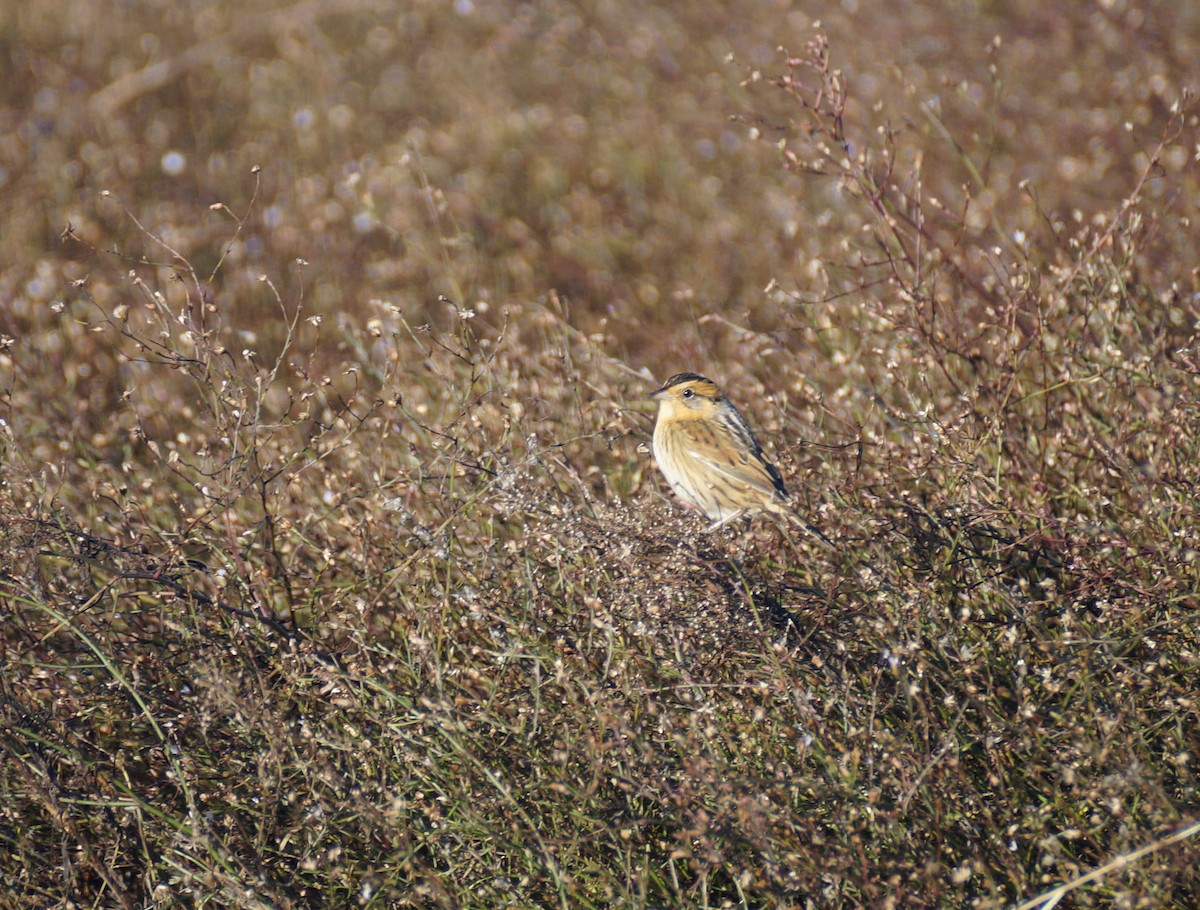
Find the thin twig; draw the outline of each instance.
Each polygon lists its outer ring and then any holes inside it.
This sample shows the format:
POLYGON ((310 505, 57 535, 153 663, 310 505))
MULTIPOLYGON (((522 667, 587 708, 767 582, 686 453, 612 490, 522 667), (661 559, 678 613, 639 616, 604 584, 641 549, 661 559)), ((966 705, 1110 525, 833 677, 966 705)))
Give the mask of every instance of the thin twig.
POLYGON ((1057 905, 1064 895, 1082 886, 1135 862, 1141 858, 1160 849, 1186 839, 1200 832, 1200 820, 1191 823, 1168 837, 1152 842, 1130 853, 1118 856, 1108 863, 1084 875, 1056 887, 1034 898, 1016 906, 1014 910, 1048 910, 1057 905))

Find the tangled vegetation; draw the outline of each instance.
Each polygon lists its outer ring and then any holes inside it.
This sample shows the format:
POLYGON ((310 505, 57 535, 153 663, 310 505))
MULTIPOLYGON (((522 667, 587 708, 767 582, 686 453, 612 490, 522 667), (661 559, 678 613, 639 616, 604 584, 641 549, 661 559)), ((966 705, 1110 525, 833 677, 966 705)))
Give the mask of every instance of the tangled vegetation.
POLYGON ((1182 907, 1200 904, 1200 271, 1196 270, 1199 118, 1190 88, 1200 24, 1189 5, 906 4, 830 3, 818 20, 764 0, 666 5, 309 0, 250 11, 227 1, 129 5, 57 1, 0 8, 0 231, 7 259, 0 277, 0 905, 15 907, 1182 907), (650 388, 679 370, 700 370, 731 391, 780 466, 802 512, 835 546, 762 518, 715 532, 669 499, 649 456, 650 388))

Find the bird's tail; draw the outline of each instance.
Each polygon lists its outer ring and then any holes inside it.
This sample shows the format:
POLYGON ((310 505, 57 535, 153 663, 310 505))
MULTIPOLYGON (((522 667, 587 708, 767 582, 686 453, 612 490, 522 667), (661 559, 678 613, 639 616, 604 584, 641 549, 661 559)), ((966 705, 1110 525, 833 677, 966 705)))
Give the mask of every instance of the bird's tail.
MULTIPOLYGON (((791 509, 781 509, 780 514, 786 515, 791 521, 797 524, 835 551, 841 551, 847 548, 845 544, 840 545, 836 543, 797 512, 791 509)), ((867 569, 886 590, 898 590, 892 583, 887 580, 887 576, 870 560, 860 555, 856 557, 857 565, 867 569)))
POLYGON ((798 512, 789 509, 784 512, 789 519, 798 525, 833 549, 837 549, 837 545, 819 529, 800 515, 798 512))

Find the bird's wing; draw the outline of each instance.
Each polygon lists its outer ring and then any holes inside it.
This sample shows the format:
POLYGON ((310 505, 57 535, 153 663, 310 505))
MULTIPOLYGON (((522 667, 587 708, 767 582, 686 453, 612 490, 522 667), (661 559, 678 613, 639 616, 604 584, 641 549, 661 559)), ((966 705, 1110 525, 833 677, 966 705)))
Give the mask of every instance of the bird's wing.
POLYGON ((751 438, 752 447, 735 447, 726 441, 721 445, 721 438, 702 425, 685 427, 690 439, 687 448, 694 457, 719 475, 734 483, 747 485, 768 496, 787 498, 787 492, 781 476, 775 466, 766 460, 756 442, 751 438))
POLYGON ((734 482, 750 486, 768 496, 786 498, 787 494, 781 478, 774 466, 767 462, 760 456, 743 455, 739 458, 714 458, 697 453, 697 456, 719 474, 734 482))

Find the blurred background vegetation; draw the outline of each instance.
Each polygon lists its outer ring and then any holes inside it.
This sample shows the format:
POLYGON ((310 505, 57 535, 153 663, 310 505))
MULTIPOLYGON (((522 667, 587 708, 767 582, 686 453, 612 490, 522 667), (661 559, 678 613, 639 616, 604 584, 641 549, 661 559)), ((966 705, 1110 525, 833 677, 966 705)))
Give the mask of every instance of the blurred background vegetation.
MULTIPOLYGON (((91 242, 134 243, 132 225, 96 195, 107 189, 151 230, 164 233, 209 267, 229 234, 229 217, 203 208, 221 201, 249 219, 245 236, 221 277, 237 317, 253 321, 255 302, 238 293, 244 275, 267 272, 294 296, 288 263, 305 257, 308 307, 318 312, 360 313, 365 292, 423 314, 442 293, 465 303, 538 297, 555 288, 588 326, 610 325, 612 349, 657 375, 673 361, 721 356, 720 340, 695 327, 696 317, 716 311, 767 332, 787 325, 787 309, 762 292, 771 279, 808 300, 825 292, 819 265, 852 262, 837 244, 856 245, 860 227, 837 182, 785 175, 774 143, 790 136, 797 113, 766 87, 741 85, 754 70, 771 77, 783 71, 781 48, 799 55, 819 24, 850 87, 852 141, 861 149, 879 142, 878 128, 896 132, 899 179, 922 179, 926 198, 965 216, 962 243, 982 256, 1003 235, 1055 247, 1063 240, 1053 221, 1104 217, 1133 189, 1191 76, 1200 15, 1186 5, 1101 3, 1049 9, 1046 4, 834 4, 802 12, 780 3, 678 4, 662 9, 620 4, 374 3, 328 0, 255 10, 224 3, 56 3, 5 9, 4 169, 6 297, 24 299, 43 257, 73 259, 77 276, 91 266, 83 250, 57 241, 67 223, 91 242), (256 206, 249 210, 255 165, 264 168, 256 206)), ((1172 199, 1195 150, 1179 135, 1159 161, 1150 198, 1172 199)))
MULTIPOLYGON (((0 429, 5 743, 0 823, 9 906, 855 906, 1008 906, 1169 834, 1197 816, 1198 574, 1197 115, 1200 6, 1184 3, 782 2, 682 3, 321 0, 269 3, 50 0, 0 5, 0 429), (649 388, 685 368, 711 375, 752 418, 809 517, 842 545, 833 553, 769 528, 707 538, 663 496, 646 451, 649 388)), ((1200 901, 1194 838, 1068 897, 1079 905, 1188 906, 1200 901)))

